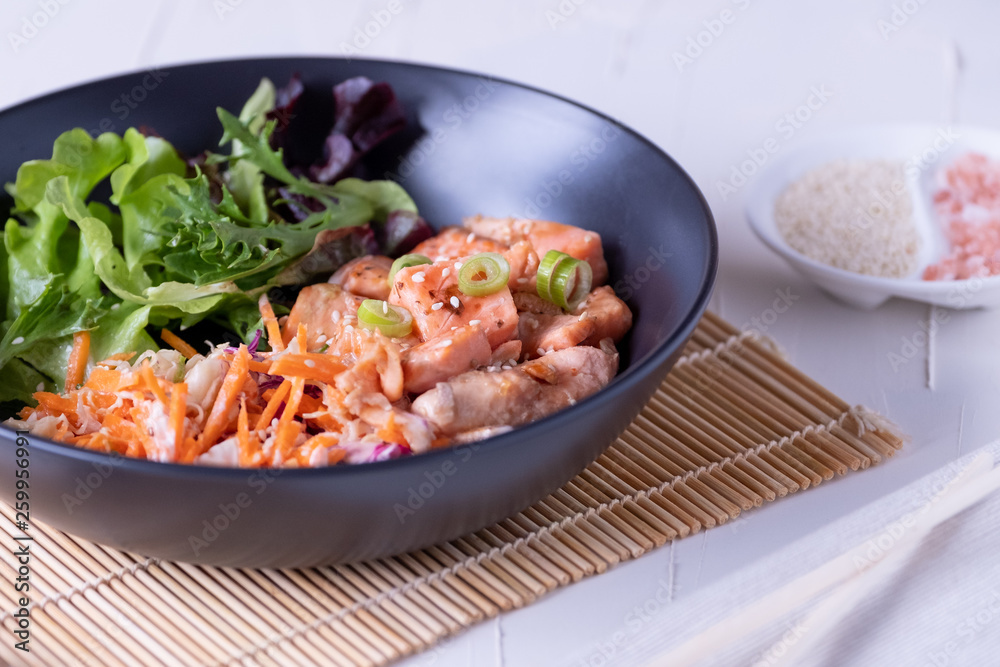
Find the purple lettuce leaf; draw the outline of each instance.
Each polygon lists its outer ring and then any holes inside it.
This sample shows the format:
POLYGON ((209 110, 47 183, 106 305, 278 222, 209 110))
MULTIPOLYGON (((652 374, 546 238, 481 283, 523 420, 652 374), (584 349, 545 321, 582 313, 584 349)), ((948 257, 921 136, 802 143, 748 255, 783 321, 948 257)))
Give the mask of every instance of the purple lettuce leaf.
POLYGON ((331 183, 344 176, 351 167, 365 154, 381 142, 404 127, 406 121, 404 112, 391 87, 386 83, 375 83, 365 77, 354 77, 334 86, 335 110, 334 128, 325 141, 324 163, 312 166, 311 173, 314 180, 324 183, 331 183))
POLYGON ((409 252, 418 244, 434 235, 434 231, 424 219, 414 212, 402 210, 397 210, 389 213, 384 225, 377 230, 383 253, 391 257, 396 257, 409 252))

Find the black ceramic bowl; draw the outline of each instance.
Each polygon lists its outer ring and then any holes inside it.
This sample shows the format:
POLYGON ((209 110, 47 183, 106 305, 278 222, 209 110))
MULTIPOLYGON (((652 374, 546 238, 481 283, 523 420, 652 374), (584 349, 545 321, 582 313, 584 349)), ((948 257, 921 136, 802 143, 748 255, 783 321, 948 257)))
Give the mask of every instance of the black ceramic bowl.
MULTIPOLYGON (((264 75, 280 85, 298 71, 311 98, 301 105, 306 132, 290 150, 319 153, 322 136, 332 121, 332 85, 357 74, 391 84, 407 110, 410 128, 368 156, 369 177, 394 177, 412 194, 424 216, 434 225, 454 224, 468 214, 515 215, 557 220, 601 233, 614 286, 635 312, 635 326, 624 343, 621 372, 607 388, 563 412, 475 445, 380 463, 307 470, 259 471, 197 467, 122 459, 30 437, 30 517, 84 538, 129 551, 167 559, 226 566, 299 567, 378 557, 432 545, 483 527, 519 511, 558 488, 596 458, 631 421, 667 373, 706 306, 716 272, 717 242, 711 213, 694 183, 670 157, 640 136, 593 110, 529 87, 476 74, 402 63, 321 58, 272 58, 176 66, 97 81, 35 99, 0 113, 0 181, 12 181, 22 161, 49 157, 56 135, 73 127, 122 133, 129 126, 148 126, 190 154, 215 146, 220 136, 216 105, 237 112, 264 75)), ((1 428, 0 497, 12 504, 15 496, 15 436, 1 428)))

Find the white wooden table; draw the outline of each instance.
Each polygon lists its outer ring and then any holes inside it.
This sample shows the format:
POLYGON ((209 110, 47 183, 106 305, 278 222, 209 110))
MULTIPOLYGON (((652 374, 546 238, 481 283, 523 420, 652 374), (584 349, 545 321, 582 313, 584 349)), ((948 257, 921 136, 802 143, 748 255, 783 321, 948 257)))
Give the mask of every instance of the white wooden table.
POLYGON ((555 593, 525 609, 501 616, 408 661, 406 665, 590 665, 597 649, 630 628, 636 609, 659 597, 678 600, 744 563, 749 563, 1000 436, 1000 311, 934 313, 926 306, 894 300, 873 312, 859 312, 836 302, 811 286, 764 248, 749 231, 742 210, 745 187, 723 196, 718 185, 755 149, 774 137, 780 151, 826 131, 857 123, 907 121, 1000 125, 1000 39, 1000 3, 983 0, 844 0, 826 3, 749 0, 658 2, 654 0, 570 0, 485 2, 396 0, 264 3, 260 0, 157 1, 7 0, 0 6, 0 108, 61 87, 128 70, 207 59, 274 54, 341 55, 349 48, 362 57, 395 58, 476 70, 542 87, 593 106, 641 132, 674 156, 698 182, 716 215, 721 243, 721 268, 712 308, 738 325, 758 318, 798 366, 850 402, 866 404, 890 416, 915 438, 892 463, 774 503, 731 525, 709 531, 555 593), (767 312, 779 292, 794 295, 792 307, 774 319, 767 312), (814 109, 806 121, 778 126, 812 95, 814 109), (921 334, 932 316, 944 321, 930 337, 921 334), (891 358, 912 343, 912 353, 902 365, 891 358))

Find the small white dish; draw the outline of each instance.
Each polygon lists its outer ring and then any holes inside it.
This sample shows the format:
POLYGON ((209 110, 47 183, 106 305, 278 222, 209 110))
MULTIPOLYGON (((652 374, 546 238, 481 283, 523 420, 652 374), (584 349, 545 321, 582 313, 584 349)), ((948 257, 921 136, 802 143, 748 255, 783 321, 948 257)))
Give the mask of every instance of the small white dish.
POLYGON ((959 309, 1000 307, 1000 276, 948 281, 927 281, 920 279, 924 269, 942 257, 948 248, 944 232, 933 211, 932 200, 937 172, 967 151, 976 151, 1000 159, 1000 131, 969 127, 923 124, 895 124, 860 127, 839 131, 801 144, 781 155, 753 181, 747 197, 746 212, 752 229, 762 241, 804 275, 833 296, 857 308, 874 309, 893 296, 959 309), (922 240, 917 269, 913 274, 900 278, 875 277, 843 270, 813 260, 790 247, 778 231, 773 214, 776 199, 787 187, 809 170, 838 159, 885 159, 902 161, 913 203, 915 223, 922 240))

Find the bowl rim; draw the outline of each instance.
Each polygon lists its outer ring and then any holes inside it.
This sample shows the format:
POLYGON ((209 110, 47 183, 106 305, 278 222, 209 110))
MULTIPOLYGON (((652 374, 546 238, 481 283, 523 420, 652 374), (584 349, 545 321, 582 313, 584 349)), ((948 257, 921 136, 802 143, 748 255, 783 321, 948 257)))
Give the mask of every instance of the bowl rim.
MULTIPOLYGON (((789 245, 778 231, 774 218, 774 203, 781 191, 776 184, 783 175, 790 184, 809 170, 838 159, 895 159, 890 157, 868 158, 851 155, 846 151, 840 156, 824 156, 813 165, 792 173, 789 165, 808 153, 819 153, 847 138, 867 134, 923 132, 944 127, 960 129, 962 136, 990 135, 1000 142, 1000 130, 982 126, 959 124, 910 123, 869 123, 846 126, 802 142, 790 149, 758 175, 745 200, 744 211, 752 231, 768 247, 794 264, 800 264, 825 277, 906 297, 944 296, 965 290, 980 291, 985 288, 1000 288, 1000 275, 946 281, 940 280, 931 281, 912 276, 895 278, 857 273, 826 264, 807 256, 789 245)), ((976 150, 971 146, 962 144, 964 151, 976 150)), ((950 148, 941 154, 946 156, 950 148)))
MULTIPOLYGON (((651 372, 666 362, 679 346, 679 342, 687 339, 706 310, 717 278, 719 250, 718 233, 713 214, 703 193, 690 175, 673 157, 642 134, 607 114, 570 98, 532 85, 481 72, 432 64, 381 58, 360 58, 307 54, 195 60, 138 68, 69 85, 41 94, 0 110, 0 118, 8 113, 100 83, 127 78, 155 69, 195 69, 212 65, 268 63, 309 60, 318 62, 371 63, 406 69, 440 72, 444 74, 483 78, 557 100, 614 125, 670 164, 695 196, 707 224, 707 254, 699 289, 692 305, 672 334, 616 375, 607 386, 570 407, 500 434, 472 443, 437 449, 396 459, 352 465, 311 468, 256 468, 198 465, 156 461, 85 449, 28 434, 32 446, 52 454, 96 465, 107 465, 110 460, 116 468, 126 467, 154 477, 201 477, 242 479, 249 475, 271 472, 276 477, 302 478, 314 476, 358 474, 363 471, 382 471, 418 465, 424 468, 441 463, 455 452, 471 446, 487 445, 497 450, 516 446, 528 429, 551 428, 558 430, 560 423, 570 419, 590 405, 619 399, 627 387, 639 381, 643 371, 651 372)), ((16 430, 0 425, 0 441, 18 438, 16 430)))

